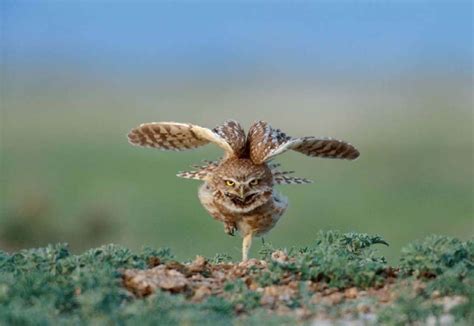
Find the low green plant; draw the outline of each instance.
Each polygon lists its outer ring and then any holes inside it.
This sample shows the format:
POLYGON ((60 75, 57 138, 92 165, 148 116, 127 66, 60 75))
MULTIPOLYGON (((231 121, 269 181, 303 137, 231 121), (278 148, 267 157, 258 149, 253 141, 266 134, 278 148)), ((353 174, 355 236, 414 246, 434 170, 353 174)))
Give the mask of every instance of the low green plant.
POLYGON ((468 295, 473 291, 474 285, 474 242, 470 240, 465 242, 455 238, 432 235, 421 241, 416 241, 403 248, 400 263, 400 270, 406 275, 412 275, 417 278, 428 281, 428 292, 438 291, 443 295, 457 294, 464 295, 468 295))
MULTIPOLYGON (((175 294, 159 291, 145 298, 138 298, 124 288, 122 282, 122 269, 142 269, 172 261, 173 257, 169 249, 146 248, 137 254, 118 245, 108 245, 89 250, 79 255, 73 255, 66 244, 50 245, 44 248, 23 250, 15 253, 0 252, 0 324, 11 325, 86 324, 155 324, 166 325, 181 324, 226 325, 231 324, 264 324, 293 323, 300 318, 293 314, 273 315, 261 303, 263 292, 249 288, 249 277, 261 289, 269 286, 292 282, 297 282, 297 295, 285 301, 287 311, 305 310, 314 313, 326 311, 326 315, 338 318, 348 309, 353 309, 359 305, 358 301, 344 301, 340 304, 314 303, 313 299, 314 291, 307 282, 326 284, 330 287, 345 289, 349 287, 364 288, 383 285, 390 268, 383 257, 378 254, 373 245, 386 243, 382 238, 365 234, 347 233, 329 231, 318 233, 313 244, 304 248, 296 248, 281 251, 284 257, 271 257, 275 250, 269 243, 265 244, 261 252, 268 268, 250 267, 248 277, 231 281, 225 284, 222 295, 212 295, 200 302, 190 301, 186 294, 175 294)), ((436 290, 438 295, 458 296, 460 301, 449 313, 461 324, 472 322, 473 300, 473 241, 462 241, 445 237, 433 236, 406 246, 402 253, 396 300, 378 313, 378 321, 388 324, 402 324, 426 321, 430 316, 441 317, 445 314, 439 302, 432 300, 436 290), (424 283, 424 287, 419 292, 412 292, 412 282, 424 283)), ((220 254, 209 260, 210 264, 230 263, 230 257, 220 254)))
POLYGON ((376 285, 384 281, 383 275, 388 267, 385 258, 379 255, 372 245, 377 244, 388 244, 379 236, 371 236, 366 234, 344 233, 337 231, 321 231, 316 236, 315 242, 312 246, 299 249, 294 248, 288 252, 289 260, 282 263, 271 259, 271 253, 275 250, 270 244, 266 244, 261 252, 262 257, 269 262, 270 271, 277 275, 262 275, 261 282, 265 284, 277 282, 282 278, 282 274, 292 274, 300 280, 325 281, 331 286, 341 288, 355 286, 363 288, 376 285))
POLYGON ((402 248, 400 262, 400 267, 404 273, 411 274, 420 277, 428 278, 442 275, 447 272, 455 271, 460 277, 464 277, 474 269, 474 241, 462 241, 458 239, 444 236, 432 235, 421 241, 416 241, 407 245, 406 247, 402 248))

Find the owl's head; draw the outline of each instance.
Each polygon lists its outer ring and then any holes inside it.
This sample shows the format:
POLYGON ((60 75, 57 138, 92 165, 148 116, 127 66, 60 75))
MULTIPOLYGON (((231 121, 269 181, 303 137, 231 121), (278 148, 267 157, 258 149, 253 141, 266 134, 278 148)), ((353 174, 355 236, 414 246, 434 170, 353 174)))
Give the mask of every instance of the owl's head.
POLYGON ((214 191, 219 193, 220 203, 231 211, 246 212, 250 211, 262 205, 268 201, 272 195, 273 177, 270 168, 265 164, 256 165, 249 159, 231 159, 225 161, 216 169, 211 178, 210 182, 214 191))

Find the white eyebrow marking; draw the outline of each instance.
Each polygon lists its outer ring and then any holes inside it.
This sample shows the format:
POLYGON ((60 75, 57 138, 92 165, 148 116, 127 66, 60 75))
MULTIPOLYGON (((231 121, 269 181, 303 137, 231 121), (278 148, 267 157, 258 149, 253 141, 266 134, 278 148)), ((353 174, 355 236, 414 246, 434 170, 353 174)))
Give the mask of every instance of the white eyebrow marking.
POLYGON ((249 179, 248 179, 244 182, 243 183, 247 185, 251 183, 251 182, 255 180, 259 180, 260 178, 260 176, 256 176, 258 177, 252 177, 249 179))

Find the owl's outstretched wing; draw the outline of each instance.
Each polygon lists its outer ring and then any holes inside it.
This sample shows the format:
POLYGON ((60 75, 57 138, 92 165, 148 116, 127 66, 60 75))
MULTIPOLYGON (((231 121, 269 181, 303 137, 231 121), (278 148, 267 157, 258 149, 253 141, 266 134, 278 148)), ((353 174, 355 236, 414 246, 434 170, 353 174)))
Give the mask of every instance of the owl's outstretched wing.
POLYGON ((252 125, 249 131, 248 138, 250 146, 250 157, 255 164, 260 164, 269 160, 275 156, 280 154, 288 150, 294 150, 308 156, 339 159, 347 159, 351 160, 355 159, 360 155, 358 150, 354 146, 347 142, 330 138, 305 137, 297 138, 293 138, 287 135, 279 129, 274 129, 267 123, 263 121, 258 121, 252 125))
POLYGON ((211 130, 210 129, 187 123, 165 122, 158 122, 144 123, 130 131, 128 135, 129 142, 134 145, 159 149, 164 150, 174 150, 178 151, 196 148, 212 142, 222 148, 225 152, 226 156, 238 156, 244 150, 246 138, 244 133, 239 123, 235 121, 230 120, 211 130))

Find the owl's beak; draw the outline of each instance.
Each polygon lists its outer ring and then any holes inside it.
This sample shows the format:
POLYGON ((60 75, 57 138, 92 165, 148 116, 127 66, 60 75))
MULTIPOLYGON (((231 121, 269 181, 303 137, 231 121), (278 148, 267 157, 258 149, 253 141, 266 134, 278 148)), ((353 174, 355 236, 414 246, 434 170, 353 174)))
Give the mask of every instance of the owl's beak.
POLYGON ((239 189, 239 195, 241 199, 245 199, 244 188, 242 185, 239 189))

